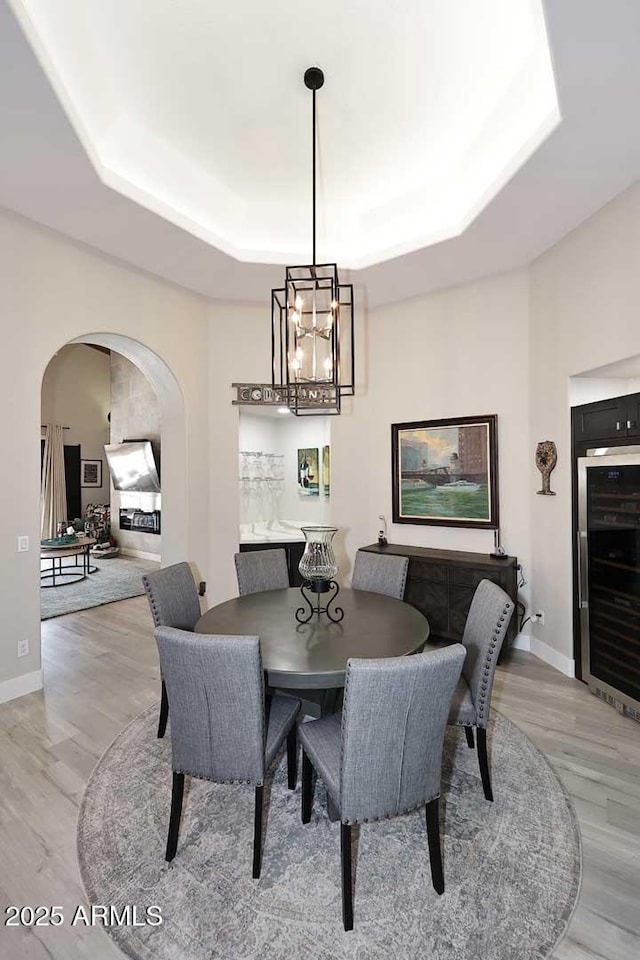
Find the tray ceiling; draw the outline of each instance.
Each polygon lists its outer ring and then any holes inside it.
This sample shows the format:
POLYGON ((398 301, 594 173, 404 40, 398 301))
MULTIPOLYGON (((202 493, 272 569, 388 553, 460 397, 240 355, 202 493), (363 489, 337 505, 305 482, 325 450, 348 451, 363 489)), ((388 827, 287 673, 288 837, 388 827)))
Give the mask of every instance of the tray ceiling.
POLYGON ((368 0, 326 0, 320 5, 302 0, 255 0, 231 4, 213 0, 109 0, 12 0, 12 5, 102 182, 238 260, 267 263, 306 262, 311 248, 311 96, 301 81, 305 67, 316 63, 325 70, 326 82, 318 97, 319 192, 318 253, 348 268, 369 266, 460 234, 560 121, 541 0, 410 0, 373 4, 368 0))
MULTIPOLYGON (((308 260, 310 251, 310 95, 304 90, 300 76, 313 59, 327 71, 327 84, 320 94, 320 213, 329 227, 329 156, 337 171, 334 182, 346 183, 347 171, 340 168, 341 156, 360 158, 352 177, 368 177, 378 150, 367 149, 362 160, 363 128, 360 116, 366 103, 374 114, 372 132, 399 129, 408 114, 399 108, 398 118, 385 114, 381 102, 366 99, 356 101, 353 90, 361 89, 361 71, 365 62, 373 90, 398 89, 405 83, 404 47, 392 42, 404 11, 414 7, 390 0, 384 5, 385 20, 353 0, 343 6, 355 11, 350 35, 335 34, 335 49, 315 47, 315 32, 327 6, 295 4, 295 58, 276 54, 275 46, 260 72, 249 54, 249 38, 265 20, 254 20, 248 3, 240 4, 248 23, 239 41, 224 38, 233 55, 233 69, 223 83, 237 91, 246 85, 245 103, 261 104, 263 96, 275 97, 275 75, 283 92, 278 118, 254 111, 254 122, 269 128, 272 120, 285 131, 280 157, 288 165, 294 157, 301 170, 289 177, 288 168, 259 162, 266 154, 259 137, 235 129, 249 163, 270 168, 264 196, 274 189, 276 169, 284 170, 266 249, 270 263, 251 262, 230 255, 212 238, 219 225, 212 222, 220 209, 210 204, 209 185, 214 165, 203 172, 199 166, 185 176, 183 166, 172 179, 177 206, 143 191, 132 180, 119 179, 97 153, 97 145, 122 144, 122 137, 109 139, 129 102, 122 103, 119 59, 105 71, 94 50, 115 45, 102 30, 104 18, 131 7, 138 31, 145 29, 145 56, 129 62, 141 71, 148 58, 153 59, 161 12, 170 7, 181 12, 188 25, 174 21, 176 37, 192 36, 193 11, 214 9, 218 4, 187 0, 169 5, 159 0, 151 6, 142 0, 99 5, 92 0, 48 3, 55 14, 64 8, 65 22, 51 21, 59 44, 68 43, 78 56, 75 85, 59 75, 59 69, 22 0, 0 0, 0 205, 130 265, 213 299, 260 303, 268 314, 269 288, 282 284, 282 269, 276 262, 276 229, 291 222, 299 231, 300 259, 308 260), (297 225, 288 206, 288 187, 308 192, 297 225), (329 151, 330 120, 344 137, 334 158, 329 151), (78 31, 92 33, 94 40, 83 47, 76 45, 78 31), (375 14, 379 38, 370 34, 364 44, 364 27, 370 31, 375 14), (100 95, 93 74, 107 79, 100 95)), ((640 176, 640 3, 635 0, 543 0, 545 20, 562 120, 536 149, 530 143, 502 172, 503 185, 461 233, 437 242, 436 226, 425 216, 418 226, 426 246, 410 249, 416 238, 402 223, 401 202, 390 201, 386 250, 396 249, 397 255, 361 269, 344 270, 348 252, 339 235, 329 249, 328 234, 321 232, 319 253, 338 260, 343 281, 353 281, 359 309, 395 302, 526 265, 627 187, 640 176)), ((171 169, 160 145, 148 165, 132 136, 124 151, 138 158, 130 176, 139 175, 146 189, 171 169)), ((161 88, 173 123, 195 123, 193 118, 180 118, 171 98, 181 104, 184 93, 171 61, 158 57, 158 72, 169 78, 161 88)), ((411 76, 427 90, 438 53, 449 58, 449 47, 426 46, 411 76)), ((218 96, 212 58, 199 68, 203 76, 199 117, 209 118, 209 103, 218 96)), ((216 130, 197 122, 198 155, 202 164, 216 144, 216 130)), ((148 73, 134 75, 132 105, 141 114, 137 99, 157 84, 148 73)), ((382 176, 373 183, 383 208, 386 190, 404 188, 382 176)), ((379 239, 371 221, 352 262, 362 262, 370 236, 379 239)), ((477 4, 469 0, 459 20, 458 33, 473 33, 468 13, 477 4)), ((113 56, 126 60, 131 38, 123 30, 113 56)), ((460 84, 476 74, 473 61, 458 61, 460 84)), ((429 131, 429 148, 423 150, 430 173, 436 170, 432 140, 438 131, 429 131)), ((285 9, 281 0, 261 5, 275 18, 285 9)), ((431 13, 460 4, 441 5, 424 0, 431 13)), ((420 12, 407 17, 415 27, 423 22, 420 12)), ((430 101, 430 121, 437 116, 438 103, 430 101)), ((144 120, 149 127, 156 119, 150 111, 144 120)), ((182 56, 181 69, 187 70, 189 56, 182 56)), ((349 210, 350 196, 342 196, 342 205, 349 210)), ((427 33, 437 33, 436 16, 427 33)))

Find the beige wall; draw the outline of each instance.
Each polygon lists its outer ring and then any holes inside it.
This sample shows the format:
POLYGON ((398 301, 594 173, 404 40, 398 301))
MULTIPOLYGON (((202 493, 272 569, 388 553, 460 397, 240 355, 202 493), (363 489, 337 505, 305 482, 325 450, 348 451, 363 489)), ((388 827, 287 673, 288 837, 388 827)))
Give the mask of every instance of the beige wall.
MULTIPOLYGON (((231 387, 232 382, 271 382, 270 350, 271 346, 270 314, 266 298, 264 306, 211 303, 209 307, 209 342, 208 361, 209 383, 209 430, 208 434, 209 478, 208 498, 211 505, 208 528, 210 558, 209 575, 210 599, 221 600, 238 595, 233 555, 238 550, 239 494, 238 476, 239 446, 238 407, 231 405, 235 393, 231 387)), ((203 529, 208 529, 206 512, 202 518, 203 529)), ((207 443, 207 437, 202 436, 203 449, 207 443)))
POLYGON ((368 389, 348 405, 350 411, 332 423, 332 466, 331 521, 344 530, 345 563, 350 567, 356 548, 376 540, 380 513, 387 517, 389 542, 483 552, 493 549, 493 533, 480 530, 391 523, 391 423, 492 413, 498 414, 500 509, 504 546, 528 567, 530 562, 529 525, 524 491, 531 468, 527 414, 528 275, 524 270, 474 283, 371 312, 367 319, 366 349, 363 358, 368 389))
POLYGON ((638 182, 540 258, 530 267, 531 299, 531 324, 529 360, 530 384, 529 416, 532 442, 554 438, 558 447, 558 464, 552 476, 552 486, 557 492, 556 498, 535 496, 537 479, 534 475, 526 493, 531 519, 533 563, 531 573, 533 604, 545 611, 545 624, 534 626, 537 637, 567 658, 572 656, 572 560, 569 377, 640 353, 640 186, 638 182))
MULTIPOLYGON (((355 549, 375 539, 379 528, 378 513, 388 516, 390 541, 488 552, 493 546, 493 534, 485 531, 391 524, 391 422, 497 412, 499 419, 501 518, 505 547, 529 566, 529 525, 525 490, 534 472, 527 421, 528 276, 522 270, 359 316, 358 394, 331 423, 332 484, 326 519, 341 529, 336 539, 343 576, 349 577, 355 549)), ((211 480, 213 501, 220 495, 237 504, 237 414, 230 404, 232 379, 269 382, 270 331, 268 309, 213 305, 211 330, 217 347, 211 353, 211 411, 214 418, 211 480), (216 335, 217 330, 241 329, 242 348, 216 335)), ((236 588, 231 562, 221 556, 219 574, 231 596, 236 588)), ((237 518, 231 510, 224 521, 226 543, 237 536, 237 518)), ((212 558, 221 539, 221 530, 211 544, 212 558)), ((304 432, 304 422, 299 426, 299 443, 304 432)))
MULTIPOLYGON (((332 423, 332 486, 328 520, 341 528, 338 551, 346 580, 356 548, 376 538, 379 514, 391 514, 390 423, 471 414, 498 413, 502 534, 506 549, 521 558, 530 583, 532 605, 545 611, 545 626, 537 626, 538 651, 566 670, 572 657, 569 377, 640 353, 637 307, 640 297, 640 185, 636 185, 526 269, 358 315, 358 394, 332 423), (555 439, 560 457, 553 476, 554 498, 536 497, 540 477, 533 463, 535 444, 539 439, 555 439)), ((209 582, 209 603, 236 595, 233 555, 238 539, 238 410, 232 406, 232 380, 270 381, 269 307, 209 303, 153 278, 127 269, 14 216, 0 215, 0 321, 7 362, 0 383, 0 407, 6 417, 0 490, 9 520, 0 526, 0 584, 3 618, 0 639, 0 681, 38 669, 38 550, 16 554, 16 536, 27 533, 36 545, 39 484, 38 451, 41 379, 48 361, 65 342, 93 332, 104 340, 109 332, 151 350, 148 366, 130 356, 149 376, 149 370, 174 383, 173 402, 163 408, 163 561, 192 558, 209 582), (33 643, 30 658, 16 659, 16 640, 27 635, 33 643), (167 489, 174 494, 173 511, 168 510, 167 489)), ((490 532, 388 524, 390 541, 487 552, 493 543, 490 532)))
POLYGON ((163 552, 166 563, 188 557, 207 573, 209 540, 205 520, 208 511, 207 412, 207 305, 202 299, 157 279, 129 269, 12 214, 0 212, 0 331, 5 361, 0 386, 0 408, 3 414, 2 469, 0 473, 0 493, 5 520, 0 526, 0 699, 30 688, 40 667, 39 638, 39 449, 42 377, 50 359, 67 342, 91 334, 104 343, 110 335, 142 355, 142 361, 164 387, 163 425, 168 430, 163 474, 165 515, 163 552), (29 638, 30 655, 17 659, 17 639, 29 638), (17 554, 17 536, 29 535, 31 551, 17 554), (27 680, 10 682, 24 674, 27 680))
MULTIPOLYGON (((545 623, 532 627, 532 649, 566 672, 572 670, 573 650, 571 577, 570 404, 595 397, 627 392, 638 383, 612 379, 584 387, 571 377, 640 353, 640 325, 637 318, 640 291, 640 187, 637 183, 525 270, 517 271, 359 315, 358 395, 331 424, 332 484, 328 521, 340 527, 339 546, 342 574, 348 575, 356 548, 375 539, 380 512, 389 519, 389 539, 396 542, 485 552, 491 549, 492 537, 488 532, 391 524, 390 423, 478 413, 498 413, 501 526, 505 549, 521 558, 528 584, 520 593, 530 609, 545 610, 545 623), (558 465, 551 478, 557 497, 537 497, 541 477, 534 465, 535 443, 553 438, 558 446, 558 465)), ((269 380, 267 310, 228 308, 225 323, 242 317, 247 353, 240 359, 229 346, 231 367, 237 379, 269 380)))
POLYGON ((109 442, 109 425, 107 417, 110 409, 110 360, 109 355, 82 344, 64 346, 51 360, 47 368, 42 382, 41 419, 42 424, 51 423, 68 426, 64 438, 65 444, 81 444, 81 459, 102 460, 102 487, 81 488, 82 515, 89 503, 109 503, 109 478, 103 446, 109 442))

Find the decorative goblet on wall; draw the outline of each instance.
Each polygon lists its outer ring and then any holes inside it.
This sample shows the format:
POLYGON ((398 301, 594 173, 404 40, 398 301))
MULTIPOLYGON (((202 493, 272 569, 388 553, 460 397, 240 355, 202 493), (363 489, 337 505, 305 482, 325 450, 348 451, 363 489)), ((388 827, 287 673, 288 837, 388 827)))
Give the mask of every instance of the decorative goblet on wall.
POLYGON ((554 496, 557 494, 550 489, 550 474, 555 467, 557 462, 557 452, 555 442, 546 440, 537 444, 535 458, 535 462, 538 469, 542 475, 542 489, 537 491, 537 494, 542 495, 554 496))
POLYGON ((307 623, 314 614, 326 613, 327 617, 336 623, 343 619, 344 611, 337 606, 333 611, 329 608, 339 592, 339 587, 334 579, 338 569, 332 544, 337 528, 321 526, 302 527, 306 542, 304 552, 299 564, 299 570, 304 582, 301 587, 301 592, 307 604, 307 608, 301 607, 296 610, 296 619, 301 623, 307 623), (320 597, 324 594, 330 594, 325 606, 320 606, 320 597), (315 605, 307 594, 315 594, 315 605))

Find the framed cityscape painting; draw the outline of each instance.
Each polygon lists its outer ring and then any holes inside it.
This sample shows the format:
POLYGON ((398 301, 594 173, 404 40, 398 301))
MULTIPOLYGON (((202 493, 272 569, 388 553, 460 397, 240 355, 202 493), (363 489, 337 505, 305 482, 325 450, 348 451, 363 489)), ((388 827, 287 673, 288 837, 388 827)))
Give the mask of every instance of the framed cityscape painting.
POLYGON ((308 496, 319 496, 320 483, 319 470, 319 453, 318 448, 300 448, 297 452, 298 474, 298 490, 300 494, 308 496))
POLYGON ((497 415, 471 417, 392 424, 392 510, 394 523, 426 524, 496 529, 499 524, 497 433, 497 415))

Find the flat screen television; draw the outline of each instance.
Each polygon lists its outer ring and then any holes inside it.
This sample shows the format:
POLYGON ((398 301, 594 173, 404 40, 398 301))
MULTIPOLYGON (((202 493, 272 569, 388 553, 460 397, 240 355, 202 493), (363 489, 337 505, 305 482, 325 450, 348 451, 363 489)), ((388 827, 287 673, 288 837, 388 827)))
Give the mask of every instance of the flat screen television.
POLYGON ((111 444, 105 445, 105 452, 113 484, 116 490, 122 491, 160 493, 160 483, 153 452, 151 442, 147 440, 136 440, 134 441, 125 441, 119 444, 111 444))

